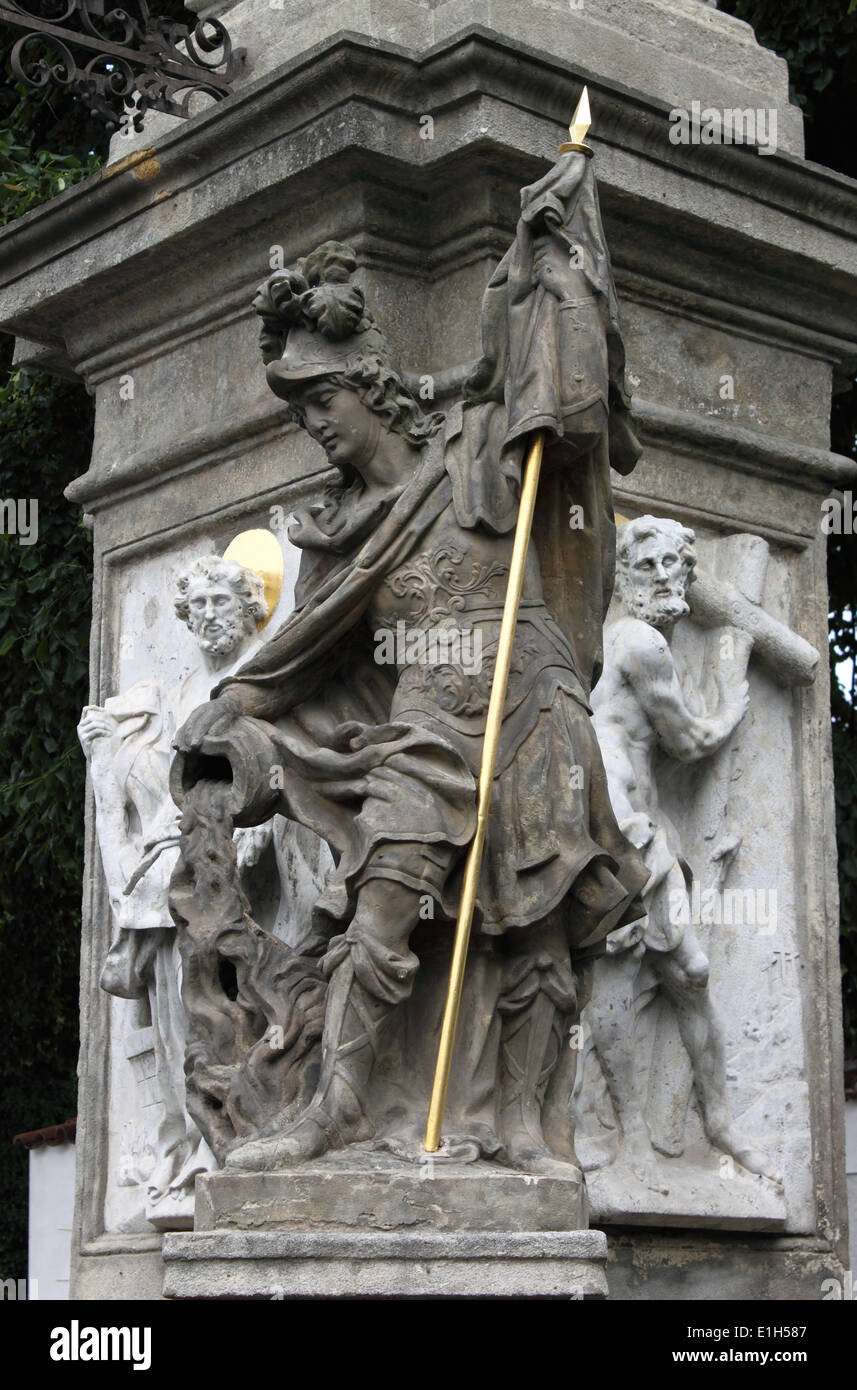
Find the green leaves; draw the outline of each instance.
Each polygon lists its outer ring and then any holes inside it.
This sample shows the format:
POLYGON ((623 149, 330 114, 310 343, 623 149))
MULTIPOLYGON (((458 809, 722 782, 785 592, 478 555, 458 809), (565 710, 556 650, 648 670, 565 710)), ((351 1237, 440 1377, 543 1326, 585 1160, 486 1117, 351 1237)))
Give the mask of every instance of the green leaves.
POLYGON ((833 745, 836 791, 836 804, 841 928, 840 943, 843 978, 843 1002, 846 1044, 857 1045, 857 741, 852 730, 834 725, 833 745))
MULTIPOLYGON (((857 103, 857 0, 719 0, 721 9, 752 24, 759 42, 788 60, 791 99, 804 110, 807 158, 857 177, 857 151, 852 133, 853 112, 857 103)), ((854 566, 857 536, 831 536, 828 545, 828 577, 830 596, 830 659, 840 892, 840 943, 842 959, 845 1037, 848 1044, 857 1046, 857 721, 855 672, 857 668, 857 630, 855 624, 854 566), (852 673, 849 690, 841 688, 835 669, 849 668, 852 673)), ((835 399, 832 417, 832 449, 857 457, 857 382, 848 393, 835 399)))
POLYGON ((74 154, 59 154, 49 150, 31 151, 29 147, 18 143, 11 129, 0 130, 0 226, 22 215, 38 204, 52 197, 86 176, 97 171, 103 161, 93 153, 82 159, 74 154))
MULTIPOLYGON (((25 1276, 27 1233, 27 1159, 8 1142, 15 1132, 65 1120, 76 1114, 77 1011, 80 940, 85 762, 75 733, 79 712, 88 697, 88 651, 91 614, 91 544, 77 508, 66 502, 62 490, 89 466, 94 405, 82 386, 45 376, 10 371, 12 340, 0 336, 0 498, 38 498, 38 538, 32 546, 21 546, 16 536, 0 536, 0 970, 4 1003, 0 1057, 0 1270, 2 1277, 25 1276)), ((15 31, 0 26, 0 224, 20 216, 97 170, 107 157, 108 139, 104 126, 90 117, 86 104, 61 87, 28 88, 15 81, 7 62, 15 31)), ((159 0, 157 11, 187 23, 196 21, 176 0, 159 0)))
POLYGON ((857 173, 850 120, 857 95, 857 3, 853 0, 720 0, 720 9, 753 25, 759 43, 783 57, 789 65, 791 101, 803 109, 806 120, 807 155, 810 159, 851 174, 857 173))
POLYGON ((4 1047, 0 1056, 0 1269, 22 1275, 26 1267, 26 1161, 9 1143, 12 1133, 72 1117, 76 1112, 77 998, 83 844, 84 763, 75 732, 80 707, 86 702, 91 593, 91 541, 77 510, 62 497, 66 484, 87 468, 91 448, 92 406, 85 390, 65 381, 10 371, 11 339, 0 339, 0 498, 38 498, 38 536, 33 545, 20 545, 16 535, 0 535, 0 854, 0 975, 4 982, 4 1047))

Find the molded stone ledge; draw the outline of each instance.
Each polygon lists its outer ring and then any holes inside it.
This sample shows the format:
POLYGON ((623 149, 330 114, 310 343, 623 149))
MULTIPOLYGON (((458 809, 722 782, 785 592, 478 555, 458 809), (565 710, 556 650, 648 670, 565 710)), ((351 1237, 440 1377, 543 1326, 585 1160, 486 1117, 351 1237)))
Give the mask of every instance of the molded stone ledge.
POLYGON ((753 472, 794 475, 818 484, 818 489, 824 491, 828 485, 845 486, 857 479, 857 462, 849 457, 810 447, 782 437, 730 424, 634 397, 632 403, 633 416, 643 443, 656 443, 665 447, 683 447, 690 452, 704 455, 707 460, 751 468, 753 472))
POLYGON ((617 1174, 609 1168, 588 1173, 586 1178, 591 1206, 591 1219, 601 1225, 683 1228, 727 1230, 776 1231, 787 1226, 787 1210, 784 1196, 764 1179, 741 1175, 729 1182, 705 1171, 682 1170, 672 1173, 667 1164, 666 1171, 671 1173, 669 1195, 663 1196, 648 1189, 626 1171, 617 1174))
POLYGON ((164 1297, 179 1299, 265 1299, 346 1297, 443 1298, 607 1298, 605 1233, 597 1231, 522 1233, 459 1232, 406 1234, 218 1231, 168 1234, 164 1239, 164 1297))
MULTIPOLYGON (((775 479, 785 473, 810 490, 824 493, 831 487, 845 487, 857 480, 857 463, 850 458, 765 432, 752 430, 634 397, 632 403, 634 422, 643 443, 684 450, 727 467, 740 467, 775 479)), ((231 421, 227 429, 220 420, 174 443, 116 458, 108 472, 92 471, 72 481, 64 491, 67 499, 88 509, 136 490, 170 472, 187 470, 239 455, 267 436, 280 437, 283 429, 283 410, 277 405, 262 417, 252 416, 231 421)), ((448 381, 454 385, 458 373, 449 372, 448 381)), ((296 475, 286 481, 298 483, 303 475, 296 475)))
POLYGON ((736 1232, 722 1235, 701 1231, 648 1231, 639 1228, 611 1231, 609 1276, 611 1299, 618 1301, 646 1301, 650 1299, 696 1302, 728 1301, 759 1302, 771 1306, 771 1301, 818 1302, 822 1297, 824 1280, 834 1278, 844 1285, 844 1265, 833 1249, 816 1239, 791 1239, 772 1235, 741 1238, 736 1232))
POLYGON ((79 382, 81 378, 69 360, 64 346, 58 344, 38 343, 19 337, 15 341, 12 368, 36 372, 46 373, 79 382))
MULTIPOLYGON (((216 0, 194 7, 201 16, 223 14, 234 44, 248 48, 248 77, 259 77, 325 38, 346 30, 367 35, 375 42, 396 43, 421 52, 475 25, 484 25, 513 42, 532 44, 561 59, 583 57, 593 76, 607 77, 648 91, 671 104, 688 105, 692 99, 720 107, 775 106, 778 111, 781 147, 799 155, 804 151, 801 111, 789 104, 787 66, 783 59, 758 43, 751 26, 696 0, 590 0, 576 9, 563 0, 431 0, 283 0, 278 6, 247 0, 228 7, 216 0)), ((148 120, 142 139, 162 127, 157 117, 148 120)))
MULTIPOLYGON (((0 233, 5 270, 0 301, 0 322, 9 330, 39 341, 60 329, 74 352, 64 320, 88 308, 97 280, 96 302, 125 293, 134 282, 134 261, 156 250, 166 271, 177 256, 185 264, 189 248, 181 244, 191 227, 210 243, 214 220, 228 217, 236 204, 272 207, 281 188, 347 143, 363 149, 366 160, 381 153, 412 165, 410 177, 431 193, 439 162, 478 139, 494 144, 506 160, 549 158, 557 132, 583 79, 589 80, 597 122, 593 143, 613 149, 616 158, 605 159, 601 184, 621 187, 635 155, 654 161, 665 172, 651 200, 711 220, 711 197, 705 185, 716 186, 720 222, 726 222, 730 194, 768 205, 756 232, 769 242, 824 261, 826 270, 838 263, 847 274, 853 263, 836 233, 852 234, 857 224, 854 182, 781 154, 765 158, 736 147, 681 148, 668 144, 667 104, 518 43, 514 44, 477 27, 420 55, 353 35, 337 35, 165 135, 156 146, 125 158, 18 220, 0 233), (507 115, 492 126, 473 128, 467 111, 488 94, 503 104, 507 115), (427 107, 436 113, 435 141, 420 140, 418 117, 427 107), (367 103, 367 122, 343 124, 343 103, 367 103), (268 132, 267 143, 291 139, 266 162, 261 153, 260 131, 268 132), (806 221, 819 223, 818 245, 807 244, 806 221), (789 238, 780 213, 802 221, 789 238), (237 171, 253 155, 241 178, 237 171), (336 122, 322 128, 326 114, 336 122)), ((747 227, 747 218, 735 207, 735 226, 747 227)), ((643 197, 638 177, 625 190, 643 197)))

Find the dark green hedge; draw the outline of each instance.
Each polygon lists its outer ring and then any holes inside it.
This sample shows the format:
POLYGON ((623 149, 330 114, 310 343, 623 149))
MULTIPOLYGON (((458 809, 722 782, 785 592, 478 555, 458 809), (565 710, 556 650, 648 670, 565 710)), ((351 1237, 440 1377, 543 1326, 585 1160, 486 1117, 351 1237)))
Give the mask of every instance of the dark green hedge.
MULTIPOLYGON (((780 54, 789 62, 792 98, 804 111, 807 158, 857 178, 857 142, 854 137, 854 122, 857 109, 857 0, 721 0, 719 8, 751 23, 760 42, 780 54)), ((830 592, 830 653, 841 913, 841 943, 846 1044, 857 1049, 857 713, 857 680, 857 629, 855 625, 857 553, 857 537, 846 535, 829 538, 828 573, 830 592), (835 668, 847 670, 850 662, 850 680, 837 679, 835 668)), ((857 458, 857 383, 850 392, 836 398, 832 420, 832 449, 857 458)))
MULTIPOLYGON (((64 487, 89 467, 94 404, 82 386, 47 376, 11 372, 13 340, 0 334, 0 498, 38 498, 38 541, 25 547, 13 536, 0 535, 0 929, 0 1264, 0 1280, 26 1274, 27 1214, 27 1153, 11 1144, 13 1134, 74 1118, 77 1109, 78 995, 85 766, 74 729, 88 694, 88 655, 91 614, 91 542, 78 510, 63 499, 64 487)), ((13 82, 7 56, 18 32, 0 26, 0 225, 9 221, 98 168, 107 156, 108 135, 80 101, 55 86, 35 93, 13 82)), ((166 0, 159 12, 191 18, 175 0, 166 0)))

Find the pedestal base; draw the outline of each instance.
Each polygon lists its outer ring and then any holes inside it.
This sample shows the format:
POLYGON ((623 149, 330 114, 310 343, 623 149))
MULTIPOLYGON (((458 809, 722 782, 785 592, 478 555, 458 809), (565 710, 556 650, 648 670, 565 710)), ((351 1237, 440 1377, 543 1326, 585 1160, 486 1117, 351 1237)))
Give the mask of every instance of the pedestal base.
POLYGON ((633 1226, 761 1231, 780 1231, 786 1226, 787 1210, 783 1194, 768 1180, 736 1169, 730 1178, 720 1177, 716 1169, 685 1169, 667 1162, 658 1170, 666 1172, 670 1190, 665 1194, 655 1193, 626 1169, 608 1168, 588 1173, 587 1182, 592 1218, 600 1223, 633 1226))
POLYGON ((596 1231, 516 1233, 476 1232, 402 1232, 397 1234, 264 1231, 216 1231, 166 1234, 164 1241, 164 1297, 177 1299, 394 1298, 539 1298, 606 1299, 606 1236, 596 1231))
POLYGON ((197 1180, 196 1229, 164 1236, 165 1297, 187 1299, 375 1297, 414 1298, 607 1298, 605 1235, 579 1228, 583 1206, 579 1184, 562 1179, 532 1177, 487 1163, 409 1166, 352 1152, 345 1161, 335 1155, 289 1172, 254 1174, 223 1172, 204 1175, 197 1180))

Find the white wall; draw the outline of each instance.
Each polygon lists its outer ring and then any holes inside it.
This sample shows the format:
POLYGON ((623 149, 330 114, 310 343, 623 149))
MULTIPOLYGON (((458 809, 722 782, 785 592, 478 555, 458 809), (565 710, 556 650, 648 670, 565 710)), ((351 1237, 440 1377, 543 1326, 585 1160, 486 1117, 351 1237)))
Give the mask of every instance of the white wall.
POLYGON ((67 1300, 69 1296, 69 1273, 75 1178, 75 1143, 64 1143, 56 1146, 44 1146, 29 1151, 29 1237, 28 1264, 29 1298, 42 1300, 67 1300))

